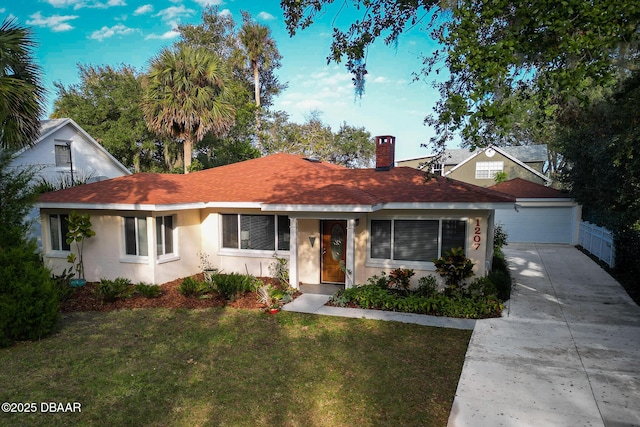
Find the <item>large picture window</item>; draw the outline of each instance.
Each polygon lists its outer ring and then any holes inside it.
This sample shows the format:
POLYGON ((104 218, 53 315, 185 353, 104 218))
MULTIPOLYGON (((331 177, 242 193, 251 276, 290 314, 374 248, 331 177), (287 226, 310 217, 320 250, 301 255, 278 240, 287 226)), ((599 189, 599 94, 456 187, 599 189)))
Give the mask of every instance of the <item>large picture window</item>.
POLYGON ((125 227, 125 252, 127 255, 140 256, 148 256, 147 222, 146 218, 142 217, 124 217, 125 227))
POLYGON ((49 216, 49 224, 51 248, 53 250, 60 251, 70 251, 70 245, 66 243, 66 237, 68 230, 68 214, 53 214, 49 216))
POLYGON ((388 219, 384 220, 372 220, 370 224, 370 258, 375 259, 423 262, 428 262, 442 255, 453 247, 461 247, 465 250, 466 236, 466 221, 460 220, 428 220, 406 219, 388 219))
POLYGON ((228 248, 248 250, 282 250, 284 251, 289 250, 289 240, 290 232, 289 219, 287 216, 267 215, 252 215, 222 214, 222 244, 223 248, 228 248))

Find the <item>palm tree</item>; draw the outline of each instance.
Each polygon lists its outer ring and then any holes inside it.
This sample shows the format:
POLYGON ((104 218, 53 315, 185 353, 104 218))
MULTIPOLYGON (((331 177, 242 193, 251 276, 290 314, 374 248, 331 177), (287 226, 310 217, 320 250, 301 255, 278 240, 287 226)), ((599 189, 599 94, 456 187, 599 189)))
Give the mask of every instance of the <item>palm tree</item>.
POLYGON ((144 92, 142 102, 143 113, 149 129, 157 134, 183 141, 184 163, 184 172, 188 173, 190 168, 194 143, 201 141, 207 133, 212 132, 219 136, 228 130, 234 122, 234 108, 228 101, 228 92, 223 64, 218 56, 203 48, 193 48, 187 45, 179 45, 173 48, 166 48, 157 56, 151 60, 149 71, 143 80, 144 92))
POLYGON ((41 70, 33 60, 32 55, 32 49, 35 45, 30 29, 17 25, 14 19, 5 19, 0 27, 0 147, 4 149, 16 150, 32 144, 39 135, 40 119, 45 110, 44 103, 45 90, 41 84, 41 70))
POLYGON ((253 72, 254 80, 254 89, 256 108, 256 124, 259 132, 260 128, 259 110, 261 105, 260 98, 260 67, 268 68, 272 60, 276 59, 280 56, 275 43, 270 33, 270 29, 253 21, 248 13, 244 11, 242 13, 243 21, 243 25, 239 33, 239 37, 244 49, 245 56, 253 72))

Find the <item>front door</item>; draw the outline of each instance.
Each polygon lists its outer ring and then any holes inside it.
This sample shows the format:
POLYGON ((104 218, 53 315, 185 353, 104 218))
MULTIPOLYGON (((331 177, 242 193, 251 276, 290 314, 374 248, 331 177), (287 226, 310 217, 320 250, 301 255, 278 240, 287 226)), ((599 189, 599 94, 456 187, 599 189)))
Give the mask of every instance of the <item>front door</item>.
POLYGON ((322 255, 321 262, 321 281, 324 283, 345 283, 345 274, 341 268, 341 261, 344 266, 346 259, 346 221, 335 221, 322 221, 322 240, 321 251, 322 255))

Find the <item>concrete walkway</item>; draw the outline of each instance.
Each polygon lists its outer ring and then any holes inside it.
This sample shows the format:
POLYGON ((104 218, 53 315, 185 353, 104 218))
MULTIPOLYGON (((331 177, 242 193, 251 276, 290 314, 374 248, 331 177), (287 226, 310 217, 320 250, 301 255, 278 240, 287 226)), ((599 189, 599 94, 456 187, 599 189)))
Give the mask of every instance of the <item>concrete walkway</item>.
POLYGON ((595 426, 618 427, 640 426, 640 309, 628 296, 622 287, 593 261, 573 247, 558 245, 511 245, 505 248, 514 280, 512 297, 503 318, 476 321, 449 420, 448 427, 541 426, 595 426))

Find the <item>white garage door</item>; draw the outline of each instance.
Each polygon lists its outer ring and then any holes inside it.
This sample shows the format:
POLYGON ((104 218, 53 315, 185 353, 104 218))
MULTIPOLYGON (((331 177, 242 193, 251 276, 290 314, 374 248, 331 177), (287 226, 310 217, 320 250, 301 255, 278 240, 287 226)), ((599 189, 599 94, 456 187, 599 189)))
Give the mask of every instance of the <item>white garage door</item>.
POLYGON ((574 218, 575 212, 573 207, 529 207, 519 206, 519 213, 512 209, 496 209, 495 214, 495 224, 503 224, 503 227, 508 234, 508 242, 562 243, 570 244, 574 244, 575 223, 574 218))

